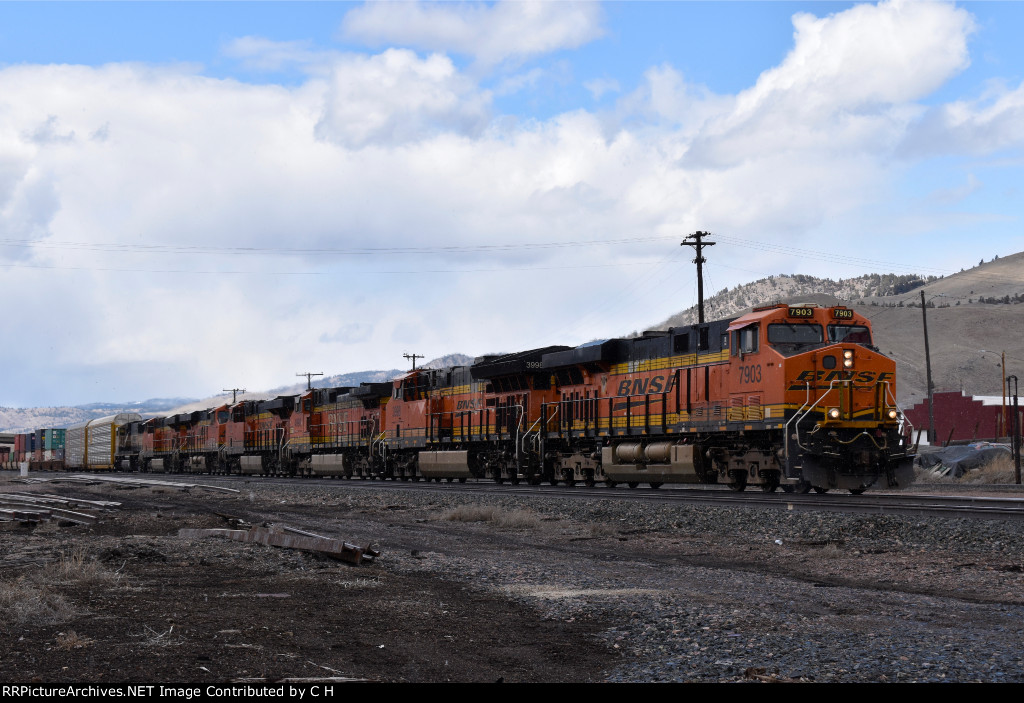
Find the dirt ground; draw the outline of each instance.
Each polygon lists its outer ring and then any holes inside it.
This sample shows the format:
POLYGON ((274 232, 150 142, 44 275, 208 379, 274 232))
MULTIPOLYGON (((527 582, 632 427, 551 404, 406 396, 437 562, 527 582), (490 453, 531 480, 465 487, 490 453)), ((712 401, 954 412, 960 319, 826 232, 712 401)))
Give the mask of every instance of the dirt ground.
MULTIPOLYGON (((504 523, 467 514, 451 520, 452 508, 482 501, 457 490, 406 491, 396 484, 368 486, 350 482, 280 486, 265 480, 226 483, 240 492, 73 483, 19 484, 4 474, 0 489, 120 503, 104 511, 78 507, 99 517, 94 525, 75 525, 53 519, 30 528, 17 522, 0 523, 0 679, 5 683, 214 683, 298 680, 360 680, 380 682, 579 682, 608 680, 608 672, 659 661, 680 661, 678 652, 642 659, 643 644, 627 646, 644 622, 665 629, 653 646, 687 637, 688 628, 733 639, 742 626, 754 639, 806 624, 809 632, 772 645, 782 652, 792 642, 870 627, 890 628, 870 599, 891 600, 910 622, 932 622, 937 598, 957 594, 961 601, 1014 609, 1023 603, 1024 567, 1001 533, 966 553, 963 538, 949 547, 908 548, 893 540, 864 548, 873 520, 857 516, 844 523, 826 514, 813 519, 771 511, 742 511, 744 526, 727 533, 693 522, 703 513, 691 511, 683 522, 656 507, 604 508, 598 499, 575 516, 576 507, 502 512, 504 523), (354 565, 313 553, 220 539, 178 537, 181 528, 229 528, 265 525, 286 525, 382 551, 375 561, 354 565), (730 601, 734 589, 756 589, 770 580, 772 604, 737 611, 742 600, 730 601), (627 609, 584 603, 590 590, 615 599, 620 588, 627 609), (795 609, 781 625, 764 626, 765 613, 795 609), (862 590, 840 605, 827 601, 848 588, 862 590), (802 520, 799 540, 784 533, 788 520, 802 520), (641 608, 674 609, 671 615, 640 613, 641 608), (566 594, 536 592, 565 584, 566 594)), ((707 681, 722 657, 710 652, 691 656, 691 668, 707 681)), ((963 621, 936 632, 964 631, 976 625, 963 621)), ((926 528, 907 522, 907 543, 926 528)), ((747 652, 773 651, 752 643, 747 652)), ((970 534, 989 529, 980 521, 970 534)))
MULTIPOLYGON (((32 491, 122 503, 93 526, 61 525, 53 521, 30 527, 8 522, 0 536, 2 578, 0 664, 3 682, 222 682, 341 677, 382 682, 499 681, 585 681, 615 657, 589 636, 597 623, 547 621, 531 609, 464 582, 390 567, 396 556, 392 534, 402 526, 404 509, 392 507, 355 509, 339 519, 338 505, 287 505, 270 486, 256 486, 243 497, 210 491, 47 484, 32 491), (390 545, 376 562, 354 565, 312 553, 218 539, 179 539, 179 528, 224 528, 238 525, 223 516, 242 518, 244 524, 326 525, 330 535, 366 546, 371 534, 390 545)), ((412 541, 401 557, 416 559, 416 518, 411 519, 412 541)))

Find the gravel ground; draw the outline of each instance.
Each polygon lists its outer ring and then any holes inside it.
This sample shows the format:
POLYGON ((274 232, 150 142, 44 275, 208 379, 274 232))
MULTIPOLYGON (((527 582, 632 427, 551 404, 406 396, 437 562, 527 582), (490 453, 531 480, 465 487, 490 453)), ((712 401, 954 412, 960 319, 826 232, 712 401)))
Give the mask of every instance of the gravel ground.
MULTIPOLYGON (((381 546, 394 555, 392 567, 405 572, 423 571, 494 590, 537 608, 544 619, 604 623, 593 635, 623 656, 620 664, 600 673, 597 679, 614 682, 765 680, 850 681, 1024 681, 1020 644, 1024 630, 1024 526, 1021 522, 933 519, 624 503, 611 500, 486 498, 402 492, 399 506, 434 528, 444 524, 436 518, 466 503, 497 508, 497 517, 489 522, 448 523, 452 529, 413 538, 399 530, 381 546), (501 527, 501 516, 516 516, 523 510, 537 518, 527 527, 501 527)), ((394 509, 397 497, 363 491, 358 501, 382 501, 394 509)))
MULTIPOLYGON (((546 532, 563 531, 562 539, 589 544, 585 550, 571 550, 572 558, 485 559, 476 554, 420 562, 420 569, 454 569, 468 579, 536 603, 547 618, 568 621, 586 617, 610 623, 597 637, 624 654, 624 662, 601 675, 612 682, 766 680, 771 678, 823 681, 1022 681, 1022 664, 1024 543, 1021 523, 863 516, 693 507, 623 505, 611 501, 531 500, 528 508, 558 520, 546 532), (601 534, 610 528, 608 537, 579 537, 580 528, 601 534), (620 548, 605 549, 613 539, 620 548)), ((522 501, 487 500, 510 511, 524 508, 522 501)))
MULTIPOLYGON (((162 512, 120 527, 114 522, 75 538, 104 540, 104 552, 141 540, 164 556, 168 569, 179 562, 192 573, 208 562, 224 566, 238 545, 212 540, 185 547, 174 535, 179 526, 216 526, 211 510, 245 516, 251 522, 276 522, 379 547, 384 556, 359 572, 359 582, 376 584, 371 596, 385 619, 393 619, 388 652, 401 648, 425 657, 450 640, 467 640, 485 663, 443 678, 429 667, 388 670, 382 659, 371 662, 379 681, 470 680, 546 681, 571 680, 622 682, 681 681, 712 682, 790 680, 823 682, 1018 681, 1024 679, 1020 644, 1024 627, 1024 522, 908 518, 620 502, 610 498, 496 497, 445 487, 440 491, 407 490, 406 486, 337 481, 324 485, 272 486, 254 479, 236 498, 167 492, 149 499, 134 495, 138 516, 155 500, 162 512), (503 663, 523 659, 532 637, 552 665, 513 670, 503 663), (444 614, 458 608, 478 608, 477 618, 453 632, 444 614), (526 643, 513 655, 501 648, 507 640, 526 643), (402 618, 428 612, 441 614, 415 620, 415 628, 402 618)), ((308 555, 246 544, 243 557, 263 578, 282 568, 290 571, 288 585, 260 585, 263 591, 295 590, 295 573, 316 589, 337 581, 338 566, 329 569, 308 555)), ((139 559, 125 567, 126 578, 142 585, 145 565, 139 559)), ((83 496, 87 489, 75 486, 61 491, 83 496)), ((107 495, 111 490, 93 487, 88 492, 107 495)))

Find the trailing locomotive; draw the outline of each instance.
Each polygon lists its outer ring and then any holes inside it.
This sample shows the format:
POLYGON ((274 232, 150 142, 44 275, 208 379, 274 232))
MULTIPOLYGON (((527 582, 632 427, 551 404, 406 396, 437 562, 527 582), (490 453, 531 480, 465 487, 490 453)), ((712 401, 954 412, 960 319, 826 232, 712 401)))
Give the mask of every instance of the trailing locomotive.
POLYGON ((311 390, 262 402, 248 400, 201 411, 154 419, 128 418, 112 425, 111 460, 90 465, 128 470, 303 475, 449 481, 483 477, 494 481, 603 484, 723 483, 738 491, 752 485, 767 491, 845 489, 858 494, 870 487, 901 488, 913 482, 910 428, 895 400, 895 364, 873 345, 870 322, 848 307, 781 304, 759 308, 744 316, 575 347, 551 347, 476 359, 472 365, 435 369, 415 369, 388 383, 311 390))

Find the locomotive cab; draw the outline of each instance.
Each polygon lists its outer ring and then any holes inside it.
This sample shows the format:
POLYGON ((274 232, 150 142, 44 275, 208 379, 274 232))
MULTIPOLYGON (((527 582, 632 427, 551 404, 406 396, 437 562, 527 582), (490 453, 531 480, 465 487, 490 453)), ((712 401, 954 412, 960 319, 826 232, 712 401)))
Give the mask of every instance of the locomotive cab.
POLYGON ((730 328, 734 344, 730 377, 730 420, 762 421, 767 428, 783 429, 782 446, 778 453, 781 485, 822 490, 838 488, 861 492, 872 485, 897 488, 911 484, 913 477, 906 420, 897 404, 894 385, 895 363, 873 346, 869 321, 845 306, 826 307, 804 304, 763 307, 734 321, 730 328))

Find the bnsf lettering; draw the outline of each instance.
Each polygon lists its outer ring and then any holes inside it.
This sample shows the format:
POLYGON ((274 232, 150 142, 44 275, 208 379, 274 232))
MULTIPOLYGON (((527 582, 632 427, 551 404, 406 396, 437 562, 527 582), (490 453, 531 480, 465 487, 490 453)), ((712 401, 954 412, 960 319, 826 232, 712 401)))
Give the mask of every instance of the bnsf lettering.
POLYGON ((804 388, 806 383, 830 383, 837 380, 846 381, 853 381, 864 384, 889 381, 895 375, 890 372, 882 372, 877 374, 872 371, 848 371, 836 370, 828 372, 824 370, 805 370, 796 377, 794 384, 790 386, 788 390, 800 390, 804 388))
POLYGON ((461 400, 457 402, 456 410, 474 410, 479 409, 481 405, 479 400, 461 400))
POLYGON ((626 379, 621 381, 617 389, 617 396, 640 395, 651 393, 671 392, 675 387, 676 378, 674 373, 668 376, 660 375, 648 378, 630 380, 626 379))

